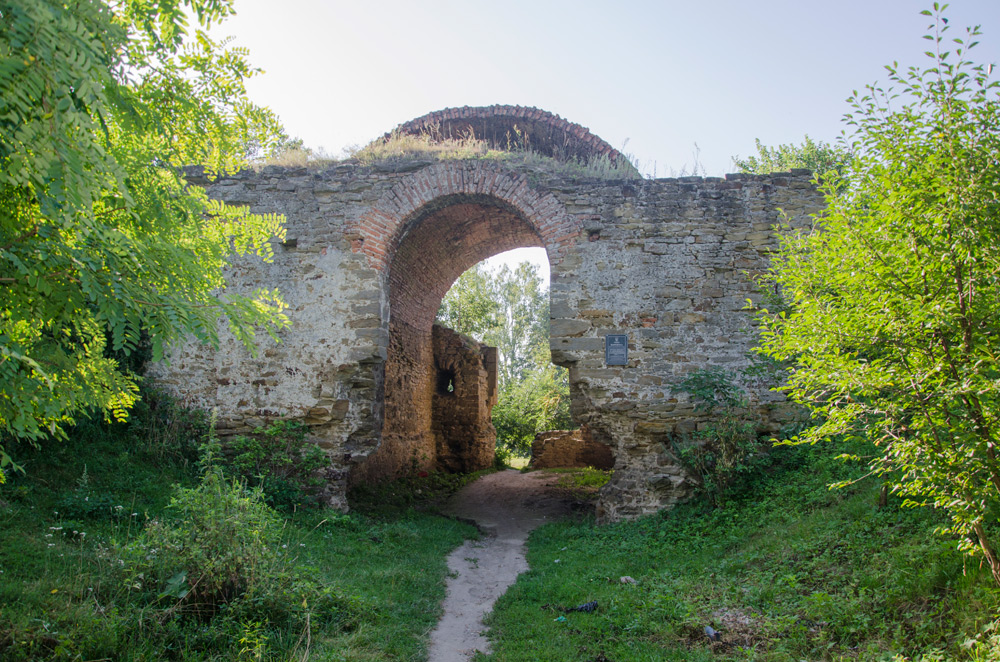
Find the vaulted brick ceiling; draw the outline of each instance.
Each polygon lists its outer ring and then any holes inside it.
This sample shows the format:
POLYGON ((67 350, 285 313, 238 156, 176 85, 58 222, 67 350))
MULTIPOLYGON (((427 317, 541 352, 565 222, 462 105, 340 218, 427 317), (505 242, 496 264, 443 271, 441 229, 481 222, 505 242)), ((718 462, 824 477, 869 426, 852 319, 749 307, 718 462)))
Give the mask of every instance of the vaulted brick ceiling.
POLYGON ((498 200, 484 196, 457 196, 409 221, 389 270, 391 316, 394 321, 400 321, 422 330, 429 330, 444 295, 462 273, 484 259, 511 249, 543 245, 538 235, 521 215, 498 200))

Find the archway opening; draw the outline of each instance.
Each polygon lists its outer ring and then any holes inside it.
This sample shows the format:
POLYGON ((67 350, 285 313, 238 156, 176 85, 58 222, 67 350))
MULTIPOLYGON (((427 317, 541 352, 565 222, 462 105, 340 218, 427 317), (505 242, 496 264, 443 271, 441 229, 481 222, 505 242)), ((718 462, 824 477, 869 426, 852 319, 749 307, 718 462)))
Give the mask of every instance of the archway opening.
POLYGON ((545 247, 539 233, 520 211, 495 196, 472 194, 442 196, 419 208, 404 221, 388 265, 389 345, 384 378, 384 415, 380 447, 351 473, 354 484, 425 471, 469 472, 488 467, 493 463, 495 433, 488 414, 497 397, 496 385, 498 364, 496 351, 442 327, 435 327, 435 320, 443 297, 462 274, 486 258, 519 247, 545 247))
POLYGON ((491 418, 496 434, 496 455, 506 464, 520 468, 528 463, 536 433, 574 428, 570 413, 568 371, 551 363, 549 324, 549 265, 545 252, 539 248, 503 253, 478 264, 463 274, 453 285, 441 303, 437 322, 497 349, 497 395, 491 418))

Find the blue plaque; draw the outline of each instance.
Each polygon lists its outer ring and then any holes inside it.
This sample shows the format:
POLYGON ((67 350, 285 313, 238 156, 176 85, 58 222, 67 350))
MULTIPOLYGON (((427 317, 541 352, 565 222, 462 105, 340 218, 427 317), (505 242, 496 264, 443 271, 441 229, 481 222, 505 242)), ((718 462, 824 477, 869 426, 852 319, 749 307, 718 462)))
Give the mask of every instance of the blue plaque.
POLYGON ((605 336, 605 345, 606 365, 627 365, 628 361, 628 334, 610 334, 605 336))

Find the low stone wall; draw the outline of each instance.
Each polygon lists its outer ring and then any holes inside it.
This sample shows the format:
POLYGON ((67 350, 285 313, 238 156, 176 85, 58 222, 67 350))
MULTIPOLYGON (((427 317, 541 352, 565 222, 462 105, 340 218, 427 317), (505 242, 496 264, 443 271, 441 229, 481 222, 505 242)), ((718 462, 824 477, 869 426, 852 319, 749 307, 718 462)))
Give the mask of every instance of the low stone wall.
POLYGON ((533 441, 530 466, 536 469, 566 467, 591 467, 607 470, 613 468, 615 461, 611 448, 604 444, 590 440, 585 430, 553 430, 538 433, 533 441))

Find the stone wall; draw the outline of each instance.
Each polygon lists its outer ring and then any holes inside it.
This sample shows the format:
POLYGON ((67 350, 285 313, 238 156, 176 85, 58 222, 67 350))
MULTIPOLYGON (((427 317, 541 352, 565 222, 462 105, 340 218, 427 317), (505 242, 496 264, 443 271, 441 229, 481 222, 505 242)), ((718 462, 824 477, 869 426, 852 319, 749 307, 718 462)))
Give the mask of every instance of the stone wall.
MULTIPOLYGON (((323 169, 269 168, 208 181, 192 176, 213 198, 287 216, 288 237, 271 265, 242 260, 229 271, 232 288, 278 287, 288 302, 292 327, 282 332, 280 345, 266 340, 254 359, 229 335, 216 352, 192 345, 176 349, 169 365, 153 369, 160 380, 194 405, 218 409, 223 432, 234 432, 278 417, 300 418, 310 425, 313 439, 329 451, 339 471, 332 491, 342 496, 347 480, 375 480, 407 469, 436 467, 439 451, 433 427, 434 398, 432 324, 441 297, 463 271, 491 254, 519 246, 544 246, 551 266, 551 347, 553 361, 569 369, 573 417, 616 456, 614 478, 601 492, 601 517, 610 520, 656 511, 686 497, 690 488, 669 449, 671 438, 703 422, 686 396, 674 388, 691 371, 715 365, 739 376, 753 342, 753 327, 744 305, 759 298, 751 277, 765 269, 783 211, 793 223, 806 223, 823 202, 804 171, 771 175, 614 181, 582 178, 539 162, 409 160, 371 166, 345 162, 323 169), (604 336, 613 333, 628 335, 629 362, 619 367, 605 365, 604 336), (380 458, 416 458, 416 464, 380 458)), ((786 406, 763 385, 744 379, 755 406, 768 413, 786 406)))
POLYGON ((437 468, 444 471, 466 473, 483 470, 492 466, 495 454, 496 432, 491 419, 492 408, 497 403, 497 349, 477 342, 439 325, 433 325, 435 381, 432 427, 436 446, 437 468))
POLYGON ((530 466, 535 469, 568 467, 573 468, 593 467, 597 469, 608 470, 613 468, 615 459, 610 447, 592 440, 584 429, 574 430, 554 430, 538 433, 532 443, 530 466))

